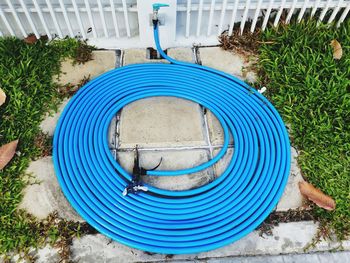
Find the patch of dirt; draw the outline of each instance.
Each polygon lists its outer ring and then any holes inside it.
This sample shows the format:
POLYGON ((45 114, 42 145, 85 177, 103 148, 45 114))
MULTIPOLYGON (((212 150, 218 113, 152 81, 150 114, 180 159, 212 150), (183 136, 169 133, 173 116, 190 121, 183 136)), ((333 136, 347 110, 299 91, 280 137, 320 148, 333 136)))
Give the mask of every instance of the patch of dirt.
POLYGON ((90 75, 86 76, 84 76, 84 78, 80 80, 80 82, 76 85, 71 84, 69 83, 65 85, 59 87, 59 94, 64 98, 68 98, 72 96, 83 86, 90 81, 90 75))
POLYGON ((297 210, 291 210, 271 213, 265 220, 256 230, 259 231, 259 235, 261 236, 265 235, 268 236, 272 236, 272 231, 274 227, 279 225, 279 223, 297 222, 300 221, 316 221, 316 219, 311 210, 299 209, 295 209, 297 210))

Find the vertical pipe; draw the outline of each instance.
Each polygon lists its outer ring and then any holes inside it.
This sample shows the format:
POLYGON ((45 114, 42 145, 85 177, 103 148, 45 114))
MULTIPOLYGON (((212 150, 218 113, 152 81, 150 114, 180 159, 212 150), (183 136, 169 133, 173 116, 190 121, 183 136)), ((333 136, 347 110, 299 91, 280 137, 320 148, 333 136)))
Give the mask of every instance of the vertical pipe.
POLYGON ((187 39, 189 37, 190 27, 190 21, 191 5, 191 0, 187 0, 187 4, 186 17, 186 30, 185 35, 187 39))
POLYGON ((343 0, 339 0, 337 5, 333 11, 327 23, 332 23, 336 16, 339 11, 341 4, 342 6, 343 0))
POLYGON ((128 12, 127 7, 126 0, 122 0, 123 7, 124 17, 126 28, 128 38, 129 37, 131 36, 130 31, 130 26, 128 16, 128 12))
POLYGON ((33 32, 37 39, 41 38, 40 37, 40 35, 37 30, 27 8, 27 7, 23 1, 24 0, 19 0, 21 6, 28 21, 31 28, 32 28, 33 32))
POLYGON ((274 0, 270 0, 269 3, 267 10, 265 14, 262 26, 262 30, 263 32, 266 28, 268 21, 270 17, 271 12, 273 3, 274 3, 274 0))
POLYGON ((84 0, 85 5, 87 12, 90 24, 94 38, 97 38, 97 34, 96 29, 93 18, 90 5, 89 0, 84 0))
POLYGON ((250 0, 247 0, 246 3, 246 5, 243 15, 240 26, 240 34, 242 34, 243 33, 245 24, 247 17, 250 6, 250 0))
POLYGON ((11 36, 15 36, 14 30, 13 30, 6 17, 2 9, 0 7, 0 16, 4 22, 5 25, 7 29, 11 35, 11 36))
POLYGON ((315 1, 314 6, 311 13, 311 19, 315 14, 316 12, 319 7, 320 3, 321 0, 316 0, 316 3, 315 1))
POLYGON ((337 27, 341 26, 340 25, 345 19, 350 10, 350 5, 347 5, 347 6, 344 10, 339 20, 338 19, 337 27))
POLYGON ((207 36, 210 36, 212 27, 213 18, 215 7, 215 0, 211 0, 210 10, 209 19, 207 31, 207 36))
POLYGON ((257 23, 258 17, 259 16, 262 3, 262 0, 259 0, 258 3, 255 13, 251 27, 250 31, 253 33, 255 29, 257 23))
POLYGON ((63 34, 58 23, 54 10, 50 1, 51 0, 46 0, 46 3, 48 7, 50 14, 52 18, 57 32, 59 37, 62 38, 63 38, 63 34))
POLYGON ((49 40, 53 39, 52 38, 52 37, 49 30, 46 22, 44 18, 43 14, 39 5, 38 4, 37 0, 33 0, 34 5, 37 12, 40 20, 44 28, 46 34, 49 40))
POLYGON ((72 0, 72 2, 76 18, 77 18, 79 28, 81 32, 83 38, 86 39, 86 33, 84 28, 82 22, 78 7, 76 1, 77 0, 72 0))
POLYGON ((305 0, 303 5, 302 9, 301 9, 297 19, 298 23, 299 22, 301 21, 306 10, 307 6, 309 2, 309 0, 305 0))
POLYGON ((197 38, 200 34, 201 24, 202 17, 203 7, 203 0, 199 0, 198 18, 197 23, 196 34, 197 38))
POLYGON ((234 5, 232 12, 231 21, 229 29, 229 35, 230 37, 233 33, 234 26, 236 18, 237 11, 238 7, 239 0, 235 0, 234 5))
POLYGON ((71 37, 72 37, 73 39, 74 35, 70 22, 67 12, 67 11, 64 4, 62 0, 59 0, 60 6, 61 7, 64 18, 67 25, 70 36, 71 37))
POLYGON ((218 34, 219 36, 222 32, 222 29, 225 15, 227 4, 227 0, 223 0, 222 8, 221 12, 219 25, 218 30, 218 34))
POLYGON ((12 14, 14 17, 17 24, 18 25, 23 36, 26 37, 28 36, 22 24, 14 7, 11 2, 11 0, 7 0, 7 3, 10 9, 12 14))
MULTIPOLYGON (((296 8, 297 0, 294 0, 290 9, 287 16, 286 20, 286 24, 289 24, 290 21, 294 12, 295 8, 296 8)), ((305 1, 307 0, 303 0, 305 1)))
POLYGON ((330 4, 332 0, 328 0, 325 7, 322 11, 320 15, 318 23, 322 22, 326 14, 329 9, 330 4))
POLYGON ((109 36, 106 23, 103 7, 101 1, 102 0, 97 0, 99 11, 102 23, 104 34, 104 35, 107 39, 109 36))
POLYGON ((115 31, 116 35, 116 38, 119 38, 120 37, 119 28, 117 20, 116 12, 115 9, 114 0, 110 0, 110 4, 112 12, 112 17, 115 31))
POLYGON ((274 23, 274 27, 275 27, 277 26, 283 11, 285 4, 286 0, 282 0, 282 2, 279 10, 276 16, 274 23))

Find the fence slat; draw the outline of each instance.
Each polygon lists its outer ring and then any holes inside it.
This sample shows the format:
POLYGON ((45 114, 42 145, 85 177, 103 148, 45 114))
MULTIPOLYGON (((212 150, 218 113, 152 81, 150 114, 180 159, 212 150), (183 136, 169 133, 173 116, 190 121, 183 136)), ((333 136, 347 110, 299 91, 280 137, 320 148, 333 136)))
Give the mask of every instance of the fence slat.
MULTIPOLYGON (((294 0, 292 4, 292 6, 289 11, 286 19, 286 24, 289 24, 291 19, 296 7, 296 5, 298 1, 299 0, 294 0)), ((305 1, 307 0, 303 0, 305 1)))
POLYGON ((104 35, 107 39, 109 37, 108 30, 107 31, 107 26, 104 13, 103 8, 101 1, 102 0, 98 0, 97 3, 98 3, 98 7, 102 23, 103 31, 104 31, 104 35))
POLYGON ((74 38, 74 35, 70 22, 67 12, 66 8, 62 0, 59 0, 60 6, 61 7, 64 18, 67 25, 70 37, 74 38))
POLYGON ((55 26, 57 32, 59 37, 62 38, 63 38, 63 35, 59 25, 54 11, 51 3, 50 0, 46 0, 46 3, 48 7, 50 14, 55 26))
POLYGON ((221 12, 219 25, 218 30, 218 34, 219 36, 222 32, 222 30, 225 14, 225 13, 227 5, 227 0, 223 0, 223 2, 221 12))
POLYGON ((340 25, 345 19, 350 10, 350 5, 347 5, 347 6, 344 10, 342 14, 337 23, 337 27, 341 26, 340 25))
POLYGON ((273 3, 274 3, 274 0, 270 0, 269 3, 267 10, 265 14, 262 26, 262 31, 264 31, 267 25, 268 21, 270 17, 271 12, 273 3))
POLYGON ((212 27, 213 18, 215 6, 215 0, 211 0, 210 11, 209 15, 209 19, 207 31, 207 36, 210 36, 212 27))
POLYGON ((118 24, 117 19, 116 13, 115 9, 114 0, 110 0, 110 4, 112 12, 112 17, 115 31, 116 35, 116 38, 119 38, 120 37, 118 24))
POLYGON ((311 15, 311 19, 315 14, 320 5, 321 0, 316 0, 316 1, 312 10, 311 15))
POLYGON ((97 38, 97 34, 95 25, 94 20, 92 14, 90 5, 89 0, 84 0, 86 11, 87 9, 87 12, 90 24, 94 38, 97 38))
POLYGON ((306 10, 307 6, 309 2, 309 0, 305 0, 303 5, 299 13, 297 20, 299 22, 301 21, 306 10))
POLYGON ((126 0, 122 0, 123 7, 124 17, 126 29, 127 35, 129 38, 131 34, 130 33, 130 26, 128 16, 128 12, 127 7, 126 0))
POLYGON ((11 0, 7 0, 7 3, 11 11, 11 12, 15 19, 17 24, 20 29, 21 32, 24 37, 27 37, 28 36, 24 29, 23 25, 22 24, 14 7, 11 2, 11 0))
POLYGON ((187 38, 189 37, 190 29, 190 21, 191 5, 191 0, 189 0, 187 1, 186 16, 186 28, 185 37, 187 38))
POLYGON ((259 16, 262 3, 262 0, 259 0, 258 3, 257 7, 256 8, 253 20, 253 22, 252 22, 250 31, 253 33, 255 29, 257 22, 259 16))
POLYGON ((322 22, 329 8, 330 4, 332 0, 328 0, 325 7, 324 8, 321 13, 319 19, 319 23, 322 22))
POLYGON ((198 17, 197 21, 196 36, 198 37, 200 34, 201 24, 203 9, 203 0, 200 0, 199 2, 198 17))
POLYGON ((336 16, 339 10, 341 5, 342 5, 343 1, 344 0, 339 0, 337 5, 333 11, 327 23, 332 23, 336 16))
POLYGON ((0 16, 4 22, 5 25, 7 29, 11 35, 11 36, 15 36, 15 34, 5 15, 2 9, 0 7, 0 16))
POLYGON ((231 21, 229 28, 229 32, 228 33, 230 37, 233 33, 234 26, 236 18, 237 11, 239 0, 235 0, 232 12, 231 21))
POLYGON ((82 23, 81 17, 79 11, 77 4, 75 0, 72 0, 72 2, 76 18, 77 18, 79 28, 81 32, 82 37, 85 39, 86 39, 86 33, 82 23))
POLYGON ((33 1, 36 11, 37 12, 42 25, 47 36, 50 41, 52 38, 52 37, 48 28, 45 20, 43 16, 43 14, 39 5, 38 4, 37 0, 33 0, 33 1))
POLYGON ((41 38, 40 37, 40 34, 38 32, 28 11, 27 7, 23 1, 24 0, 19 0, 21 6, 28 21, 31 28, 32 28, 33 32, 37 39, 41 38))
POLYGON ((247 0, 243 15, 240 26, 240 34, 242 34, 244 30, 244 28, 247 17, 250 5, 250 0, 247 0))
POLYGON ((274 23, 274 27, 275 27, 277 26, 283 11, 286 1, 287 0, 282 0, 282 2, 279 10, 276 16, 274 23))

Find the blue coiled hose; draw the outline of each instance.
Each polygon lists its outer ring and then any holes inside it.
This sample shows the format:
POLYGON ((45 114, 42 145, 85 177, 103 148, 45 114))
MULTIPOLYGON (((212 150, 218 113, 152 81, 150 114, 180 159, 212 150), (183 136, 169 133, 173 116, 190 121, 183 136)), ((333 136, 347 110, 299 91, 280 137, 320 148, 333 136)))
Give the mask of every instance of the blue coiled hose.
POLYGON ((215 249, 238 240, 259 226, 276 205, 282 194, 288 178, 290 167, 290 144, 284 124, 276 110, 267 99, 254 89, 235 77, 211 68, 177 61, 165 55, 160 46, 157 26, 154 27, 154 34, 157 50, 172 64, 141 64, 126 66, 108 72, 91 81, 78 91, 65 108, 59 120, 54 137, 54 162, 56 174, 63 192, 76 211, 91 225, 105 235, 121 243, 139 249, 151 252, 172 254, 195 253, 215 249), (114 115, 126 105, 140 99, 156 96, 170 96, 189 100, 200 104, 212 111, 221 123, 224 131, 224 145, 218 155, 208 162, 193 168, 175 171, 147 171, 148 175, 160 176, 185 174, 200 171, 214 164, 225 154, 228 147, 230 132, 234 140, 234 154, 225 172, 213 182, 195 189, 183 191, 171 191, 160 189, 147 185, 149 191, 123 196, 123 192, 133 178, 114 159, 108 147, 108 126, 114 115))

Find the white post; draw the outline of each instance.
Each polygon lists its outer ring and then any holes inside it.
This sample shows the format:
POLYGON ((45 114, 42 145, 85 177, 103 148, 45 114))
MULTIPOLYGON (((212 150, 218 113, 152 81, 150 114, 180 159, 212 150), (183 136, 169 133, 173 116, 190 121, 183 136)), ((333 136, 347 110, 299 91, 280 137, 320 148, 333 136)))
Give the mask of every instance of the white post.
POLYGON ((151 16, 153 12, 152 3, 159 3, 168 4, 170 7, 162 7, 158 13, 159 17, 164 18, 164 25, 159 25, 160 42, 161 46, 165 49, 174 46, 175 42, 176 34, 176 8, 177 10, 176 0, 137 0, 139 31, 140 41, 142 46, 155 47, 153 36, 153 26, 151 22, 151 16))

